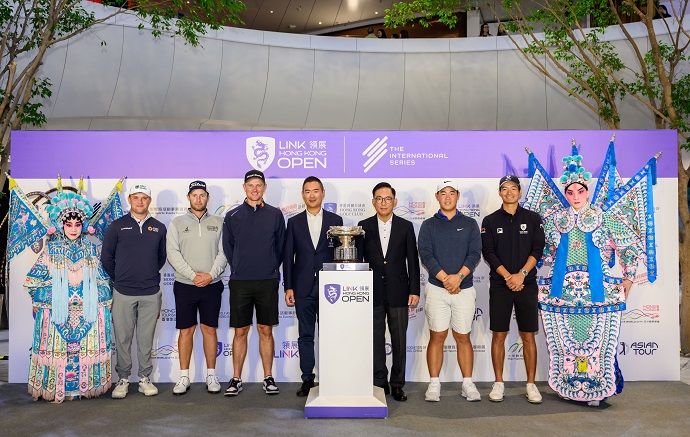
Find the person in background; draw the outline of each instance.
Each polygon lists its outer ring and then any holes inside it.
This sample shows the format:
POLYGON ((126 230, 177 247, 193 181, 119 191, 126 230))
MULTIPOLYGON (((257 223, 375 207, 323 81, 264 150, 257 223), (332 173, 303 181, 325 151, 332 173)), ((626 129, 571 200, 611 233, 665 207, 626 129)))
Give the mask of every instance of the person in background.
POLYGON ((382 39, 386 39, 387 37, 386 33, 384 29, 378 29, 376 33, 377 37, 378 38, 382 39))
POLYGON ((479 37, 487 37, 492 36, 490 33, 489 26, 487 23, 484 23, 481 28, 480 32, 479 37))
POLYGON ((367 36, 364 38, 377 38, 376 33, 375 35, 374 28, 370 26, 367 29, 367 36))

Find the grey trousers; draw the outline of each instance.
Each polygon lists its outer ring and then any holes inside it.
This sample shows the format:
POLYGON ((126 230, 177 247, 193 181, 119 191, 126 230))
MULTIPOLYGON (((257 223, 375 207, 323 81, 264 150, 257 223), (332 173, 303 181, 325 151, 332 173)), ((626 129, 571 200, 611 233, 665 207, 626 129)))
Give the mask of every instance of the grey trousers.
POLYGON ((128 378, 131 373, 132 364, 131 353, 131 343, 136 329, 138 368, 139 377, 148 377, 152 372, 153 366, 151 358, 151 353, 157 320, 161 309, 162 295, 160 291, 153 295, 141 296, 133 296, 123 295, 113 288, 113 297, 112 314, 117 353, 116 372, 120 378, 128 378))

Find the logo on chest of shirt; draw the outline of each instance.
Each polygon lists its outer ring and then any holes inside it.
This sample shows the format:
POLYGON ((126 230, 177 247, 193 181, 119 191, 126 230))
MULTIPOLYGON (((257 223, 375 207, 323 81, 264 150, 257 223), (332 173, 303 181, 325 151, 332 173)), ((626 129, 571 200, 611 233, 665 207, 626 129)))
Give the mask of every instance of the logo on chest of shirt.
POLYGON ((159 232, 159 228, 150 226, 148 226, 147 230, 150 231, 155 232, 159 232))
POLYGON ((131 230, 134 228, 130 226, 131 227, 123 227, 120 229, 121 231, 124 230, 131 230))
POLYGON ((528 233, 527 229, 527 225, 523 223, 524 224, 520 224, 520 229, 519 233, 522 234, 526 234, 528 233))
POLYGON ((188 226, 181 232, 185 233, 189 233, 190 231, 188 226))
POLYGON ((503 228, 497 228, 497 232, 498 234, 502 234, 503 232, 503 228))
POLYGON ((207 230, 211 232, 218 232, 219 228, 218 226, 207 225, 207 230))

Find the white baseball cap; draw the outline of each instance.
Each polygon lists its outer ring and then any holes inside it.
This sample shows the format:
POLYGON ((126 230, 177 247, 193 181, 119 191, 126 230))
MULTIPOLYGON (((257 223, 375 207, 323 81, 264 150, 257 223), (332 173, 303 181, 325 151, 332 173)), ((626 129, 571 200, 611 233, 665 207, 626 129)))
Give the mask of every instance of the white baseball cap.
POLYGON ((151 190, 149 186, 145 184, 144 184, 139 183, 134 185, 130 188, 129 193, 130 196, 137 193, 141 193, 145 194, 150 197, 151 197, 151 190))
POLYGON ((446 187, 450 187, 457 191, 459 191, 457 182, 451 179, 442 179, 437 185, 437 192, 441 191, 442 189, 446 187))

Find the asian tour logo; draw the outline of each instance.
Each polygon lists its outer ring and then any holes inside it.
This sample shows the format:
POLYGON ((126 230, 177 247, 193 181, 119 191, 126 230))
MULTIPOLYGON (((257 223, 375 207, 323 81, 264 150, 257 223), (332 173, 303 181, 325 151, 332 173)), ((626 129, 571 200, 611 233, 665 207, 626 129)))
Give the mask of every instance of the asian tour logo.
POLYGON ((658 343, 654 342, 637 341, 633 342, 625 342, 621 341, 618 346, 618 354, 623 355, 652 356, 659 348, 658 343))
POLYGON ((271 165, 275 157, 276 144, 275 138, 269 137, 250 137, 246 139, 246 155, 249 162, 255 170, 263 171, 271 165))
POLYGON ((326 284, 324 287, 324 294, 327 300, 332 304, 338 301, 341 294, 341 289, 339 284, 326 284))
POLYGON ((387 146, 387 141, 388 137, 384 136, 383 138, 376 138, 362 153, 362 155, 367 157, 367 159, 363 165, 364 169, 364 173, 366 173, 381 159, 385 156, 388 151, 387 146))

